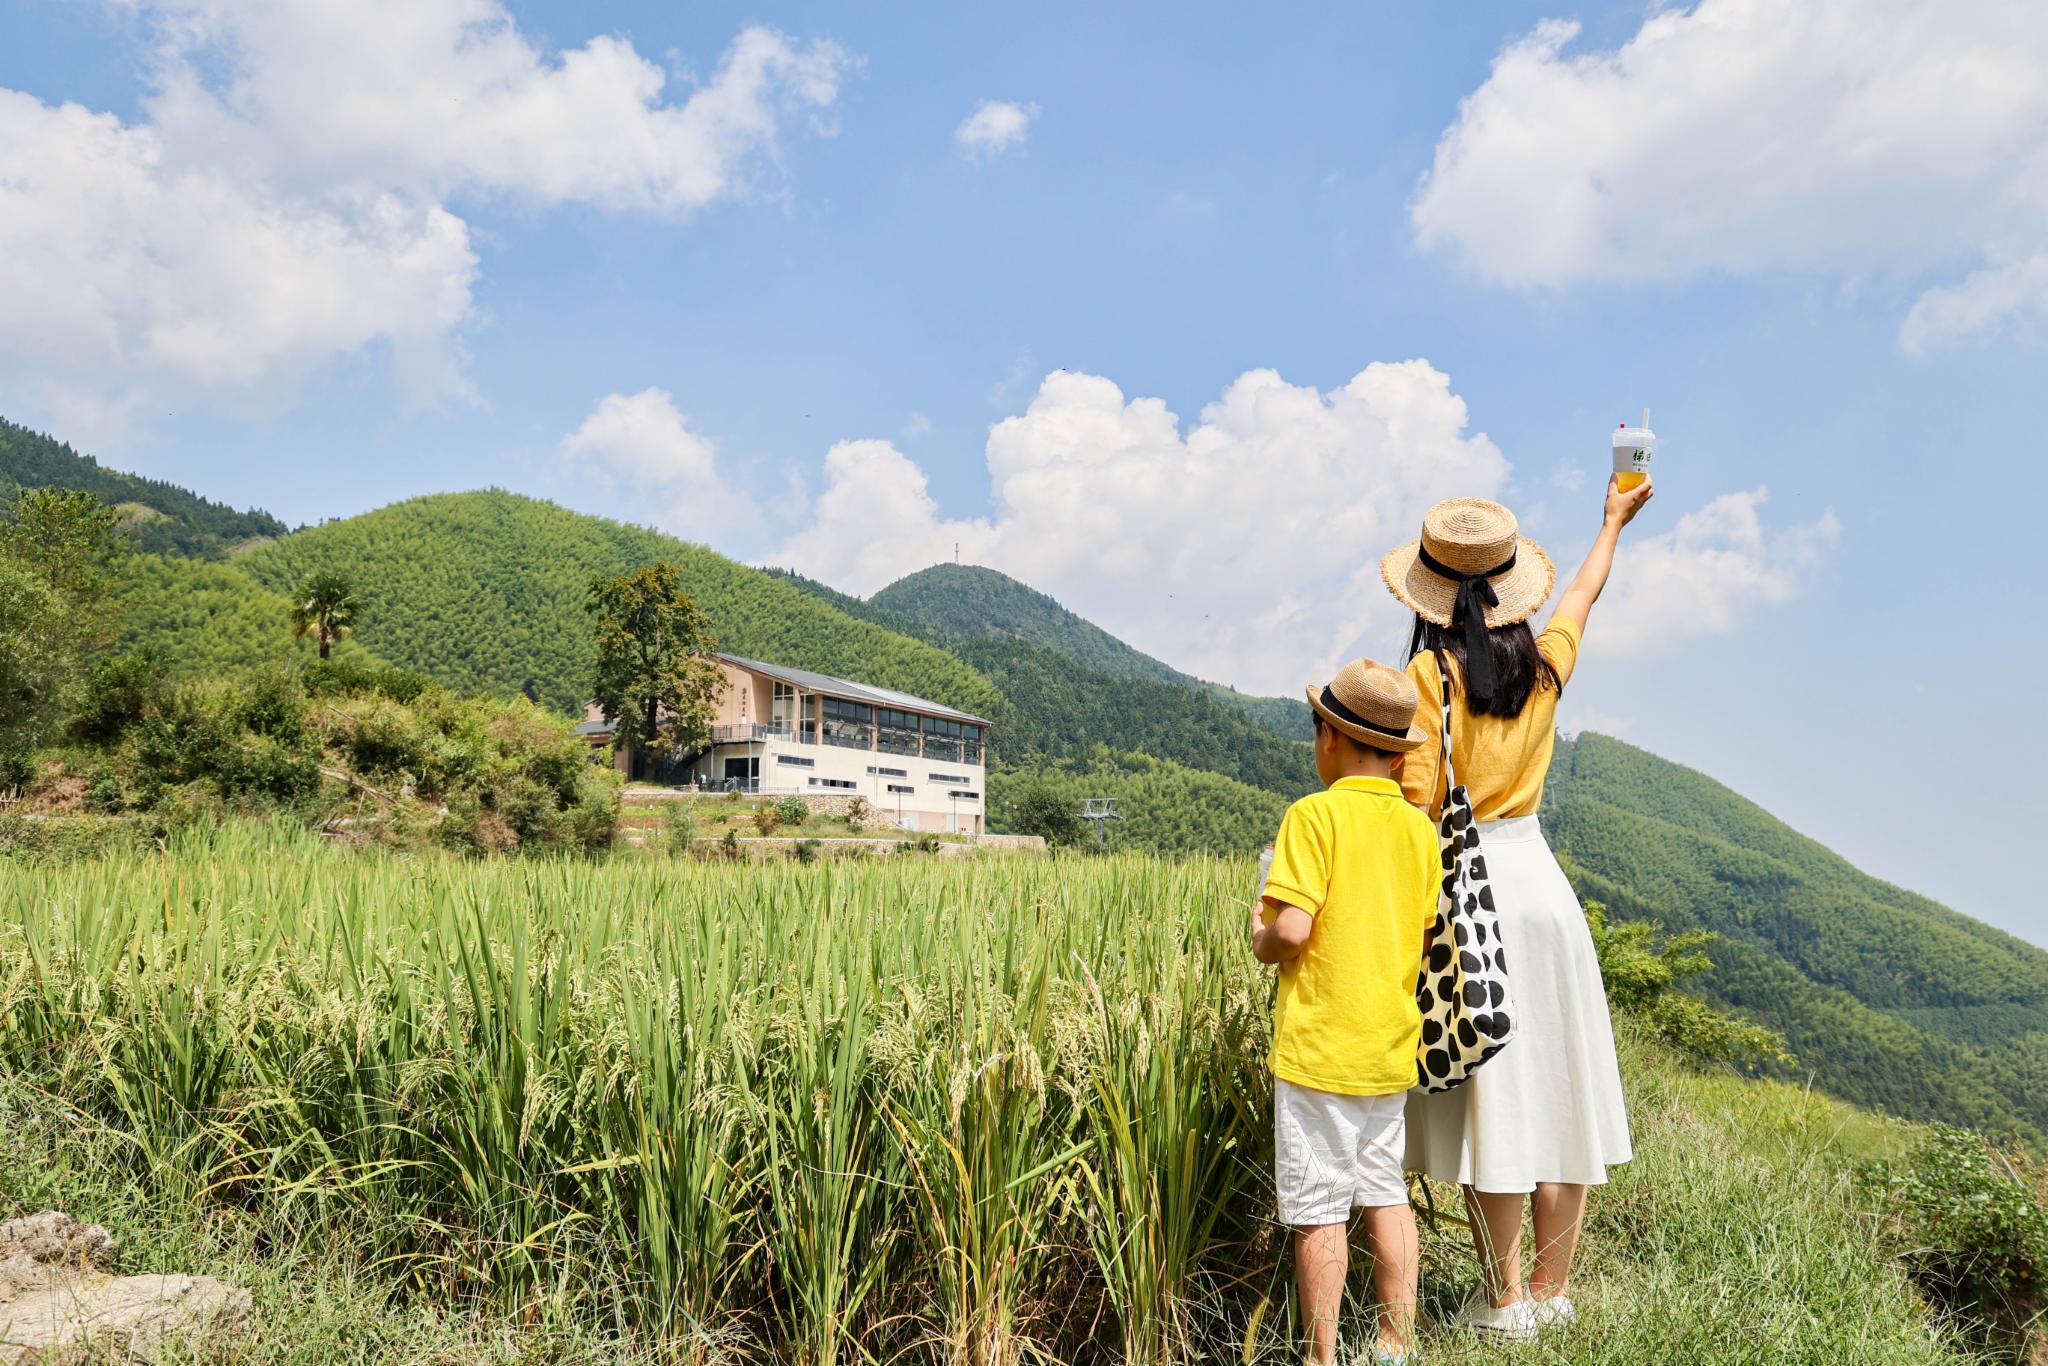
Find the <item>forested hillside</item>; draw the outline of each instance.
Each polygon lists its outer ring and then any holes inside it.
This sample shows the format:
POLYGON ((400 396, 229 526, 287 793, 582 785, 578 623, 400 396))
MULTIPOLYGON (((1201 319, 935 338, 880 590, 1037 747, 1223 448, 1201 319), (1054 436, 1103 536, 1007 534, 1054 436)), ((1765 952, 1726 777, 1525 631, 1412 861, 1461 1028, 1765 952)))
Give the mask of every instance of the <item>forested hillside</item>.
POLYGON ((1015 640, 1034 644, 1112 678, 1174 685, 1205 693, 1253 717, 1261 725, 1289 738, 1308 739, 1312 724, 1307 705, 1299 699, 1256 696, 1190 676, 1138 650, 1066 608, 1051 597, 996 570, 978 566, 941 563, 905 577, 877 592, 869 601, 876 607, 954 636, 970 639, 1015 640))
POLYGON ((0 502, 11 498, 19 488, 58 487, 91 492, 106 504, 124 509, 128 516, 127 529, 139 549, 217 560, 254 542, 283 535, 287 528, 277 518, 259 510, 238 511, 174 485, 100 467, 96 460, 46 436, 0 418, 0 502))
POLYGON ((1914 1116, 2025 1134, 2037 1142, 2048 1129, 2048 952, 1857 870, 1844 860, 1706 776, 1605 737, 1590 734, 1558 745, 1543 820, 1583 895, 1606 902, 1616 916, 1713 930, 1724 938, 1712 951, 1718 970, 1702 982, 1704 993, 1781 1031, 1797 1057, 1794 1073, 1810 1072, 1837 1095, 1914 1116))
POLYGON ((999 703, 991 684, 953 655, 835 610, 786 582, 674 537, 496 490, 419 498, 296 533, 237 560, 235 566, 271 592, 286 592, 315 571, 333 571, 348 577, 362 602, 358 638, 365 647, 395 665, 418 671, 456 688, 508 695, 525 690, 561 710, 581 710, 593 648, 584 597, 593 577, 664 559, 680 565, 684 586, 708 614, 723 650, 893 687, 985 715, 999 703))
POLYGON ((1113 675, 1016 634, 959 635, 920 616, 910 616, 873 602, 864 602, 797 575, 772 570, 822 600, 892 630, 912 634, 967 661, 995 685, 1004 700, 990 743, 1005 765, 1035 767, 1052 760, 1085 761, 1099 748, 1139 752, 1291 798, 1310 791, 1316 782, 1308 742, 1279 736, 1221 697, 1208 685, 1181 675, 1178 682, 1113 675))
MULTIPOLYGON (((128 563, 112 594, 112 606, 121 619, 120 646, 129 649, 148 647, 160 654, 171 677, 185 680, 217 678, 243 671, 253 665, 316 657, 312 639, 292 637, 289 600, 255 581, 240 562, 217 563, 166 555, 142 554, 128 563)), ((337 658, 371 660, 375 656, 351 636, 332 647, 337 658)))

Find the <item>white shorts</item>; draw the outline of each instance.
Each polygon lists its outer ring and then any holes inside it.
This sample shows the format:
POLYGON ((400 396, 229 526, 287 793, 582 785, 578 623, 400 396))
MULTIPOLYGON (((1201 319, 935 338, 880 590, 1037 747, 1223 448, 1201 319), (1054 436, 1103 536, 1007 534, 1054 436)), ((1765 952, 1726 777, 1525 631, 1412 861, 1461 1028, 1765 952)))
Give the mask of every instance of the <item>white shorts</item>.
POLYGON ((1407 1205, 1409 1196, 1404 1174, 1406 1092, 1374 1096, 1355 1096, 1319 1091, 1275 1077, 1274 1097, 1276 1180, 1280 1223, 1297 1227, 1346 1223, 1352 1208, 1407 1205))

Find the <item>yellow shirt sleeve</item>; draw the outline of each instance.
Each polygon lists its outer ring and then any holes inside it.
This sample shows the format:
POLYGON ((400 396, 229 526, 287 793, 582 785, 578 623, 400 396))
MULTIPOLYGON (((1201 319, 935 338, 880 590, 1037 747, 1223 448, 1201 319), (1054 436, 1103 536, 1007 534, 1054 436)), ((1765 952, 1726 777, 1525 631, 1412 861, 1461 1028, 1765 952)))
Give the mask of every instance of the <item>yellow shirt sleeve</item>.
POLYGON ((1557 673, 1560 686, 1568 682, 1574 669, 1580 646, 1580 628, 1573 621, 1554 617, 1537 637, 1536 643, 1539 652, 1557 673))
POLYGON ((1328 897, 1331 879, 1332 832, 1309 798, 1293 803, 1285 814, 1274 842, 1274 856, 1263 895, 1296 906, 1313 916, 1320 912, 1328 897))
POLYGON ((1403 794, 1411 804, 1431 813, 1439 809, 1443 798, 1441 762, 1443 718, 1442 713, 1442 691, 1435 657, 1426 650, 1411 660, 1406 671, 1420 694, 1414 723, 1424 737, 1424 743, 1403 756, 1400 777, 1403 794))

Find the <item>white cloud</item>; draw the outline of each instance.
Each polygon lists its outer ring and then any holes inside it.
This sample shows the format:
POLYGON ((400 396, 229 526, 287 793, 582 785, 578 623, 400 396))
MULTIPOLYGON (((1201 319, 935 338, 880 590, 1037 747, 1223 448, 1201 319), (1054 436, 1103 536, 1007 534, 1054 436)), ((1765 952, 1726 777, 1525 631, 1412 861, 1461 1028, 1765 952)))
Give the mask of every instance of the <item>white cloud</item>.
POLYGON ((955 141, 962 154, 973 160, 985 160, 1022 145, 1027 140, 1031 123, 1038 117, 1038 105, 983 99, 955 130, 955 141))
POLYGON ((88 441, 116 437, 141 404, 196 393, 264 403, 336 355, 385 343, 418 397, 461 387, 453 334, 469 314, 476 262, 465 223, 438 206, 374 191, 313 200, 289 197, 209 167, 175 165, 154 128, 129 126, 71 103, 54 108, 19 92, 0 90, 0 314, 18 322, 0 331, 0 392, 50 415, 67 436, 88 441))
POLYGON ((902 437, 907 440, 915 439, 929 433, 933 427, 930 419, 920 411, 912 410, 901 431, 902 437))
POLYGON ((1633 715, 1611 713, 1594 706, 1578 704, 1575 693, 1568 691, 1560 705, 1558 728, 1570 738, 1589 731, 1617 738, 1633 730, 1637 722, 1633 715))
POLYGON ((0 336, 0 402, 46 415, 76 440, 117 441, 125 420, 151 406, 213 401, 276 408, 327 361, 372 347, 387 354, 409 402, 463 393, 460 332, 472 317, 478 262, 468 225, 447 204, 455 196, 508 196, 541 206, 571 202, 676 215, 756 192, 790 120, 829 111, 848 59, 830 44, 801 45, 763 28, 741 32, 708 80, 672 99, 662 71, 612 36, 548 56, 523 36, 499 0, 141 0, 150 82, 141 123, 0 89, 0 314, 37 323, 0 336))
MULTIPOLYGON (((1377 563, 1384 551, 1414 535, 1426 506, 1449 495, 1502 496, 1510 464, 1485 434, 1470 432, 1465 403, 1427 360, 1374 364, 1329 393, 1288 383, 1270 369, 1244 373, 1187 428, 1158 398, 1127 398, 1109 379, 1061 370, 1046 377, 1025 412, 992 425, 986 445, 993 509, 988 517, 946 518, 918 465, 887 440, 843 441, 829 451, 811 522, 789 537, 770 560, 862 595, 954 554, 1014 575, 1143 649, 1192 672, 1247 688, 1288 694, 1348 656, 1398 649, 1408 615, 1384 588, 1377 563)), ((1639 655, 1734 630, 1760 608, 1785 601, 1801 589, 1839 535, 1833 517, 1778 532, 1762 525, 1763 491, 1730 494, 1679 520, 1674 530, 1627 540, 1614 586, 1598 608, 1600 648, 1639 655)))
POLYGON ((919 467, 887 441, 843 441, 829 452, 812 524, 790 537, 774 559, 844 588, 867 593, 906 573, 952 556, 956 540, 965 559, 1002 568, 1147 649, 1192 670, 1249 686, 1288 691, 1365 645, 1367 631, 1397 624, 1401 611, 1379 581, 1377 553, 1413 533, 1427 504, 1452 493, 1495 492, 1507 476, 1507 463, 1486 436, 1466 432, 1466 405, 1427 361, 1373 365, 1328 394, 1286 382, 1269 369, 1244 373, 1186 429, 1158 398, 1127 399, 1109 379, 1067 371, 1047 376, 1026 411, 993 425, 985 448, 996 508, 991 518, 947 519, 940 513, 919 467))
POLYGON ((1577 24, 1548 20, 1499 54, 1489 79, 1463 102, 1410 209, 1420 244, 1453 251, 1483 278, 1515 286, 1558 286, 1582 281, 1680 279, 1712 271, 1821 270, 1847 276, 1983 268, 1958 291, 1934 291, 1915 310, 1900 340, 1910 349, 1949 343, 2024 310, 2041 311, 2048 264, 2048 7, 2009 0, 1702 0, 1691 9, 1656 12, 1617 50, 1569 54, 1577 24))
POLYGON ((1841 525, 1830 511, 1812 522, 1769 531, 1758 513, 1768 494, 1762 489, 1729 493, 1680 518, 1671 531, 1646 536, 1624 534, 1609 589, 1594 609, 1588 646, 1624 659, 1667 652, 1696 639, 1732 635, 1758 608, 1782 604, 1800 594, 1840 540, 1841 525))
POLYGON ((570 202, 681 214, 749 190, 750 168, 773 155, 786 118, 831 107, 849 59, 833 43, 798 44, 778 32, 756 26, 739 33, 708 80, 672 99, 668 75, 623 39, 605 34, 552 56, 537 49, 498 0, 158 0, 143 7, 158 19, 158 91, 148 104, 155 122, 185 153, 311 189, 362 182, 430 197, 472 192, 511 194, 543 204, 570 202))
POLYGON ((650 388, 631 395, 615 393, 603 397, 576 430, 563 439, 559 449, 565 459, 596 470, 608 487, 622 486, 660 501, 651 519, 682 533, 703 536, 717 530, 752 527, 759 522, 758 511, 750 499, 728 487, 718 468, 715 446, 692 429, 667 390, 650 388))

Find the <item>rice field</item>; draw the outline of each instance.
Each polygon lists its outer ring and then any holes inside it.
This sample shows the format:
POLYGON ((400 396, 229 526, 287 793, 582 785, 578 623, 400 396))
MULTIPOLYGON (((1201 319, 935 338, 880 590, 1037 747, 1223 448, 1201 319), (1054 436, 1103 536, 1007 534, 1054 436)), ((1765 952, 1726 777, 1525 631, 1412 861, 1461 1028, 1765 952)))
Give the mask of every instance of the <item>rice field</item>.
POLYGON ((178 1172, 213 1199, 290 1207, 328 1225, 374 1210, 380 1263, 435 1294, 570 1310, 703 1348, 819 1363, 903 1352, 991 1364, 1090 1347, 1134 1360, 1189 1358, 1243 1326, 1269 1285, 1243 1273, 1273 1260, 1259 1211, 1267 1184, 1266 986, 1233 937, 1247 870, 1222 863, 906 860, 812 867, 656 860, 464 862, 339 855, 282 832, 241 830, 154 855, 0 871, 0 1062, 54 1076, 53 1088, 133 1133, 152 1168, 178 1172))
MULTIPOLYGON (((1241 943, 1246 862, 1006 859, 752 864, 643 858, 469 861, 342 852, 282 828, 232 827, 149 852, 46 865, 0 861, 0 1075, 116 1137, 130 1176, 87 1188, 165 1190, 268 1246, 337 1250, 402 1304, 533 1334, 559 1324, 606 1344, 604 1360, 973 1363, 1287 1361, 1291 1328, 1283 1232, 1272 1227, 1268 977, 1241 943)), ((1608 1300, 1573 1342, 1502 1350, 1431 1330, 1435 1361, 1956 1360, 1847 1204, 1843 1162, 1812 1126, 1838 1123, 1832 1103, 1730 1078, 1727 1103, 1757 1108, 1736 1127, 1693 1110, 1687 1080, 1630 1052, 1642 1160, 1596 1205, 1588 1278, 1608 1300)), ((1427 1239, 1425 1310, 1440 1323, 1475 1280, 1454 1224, 1427 1239)))

